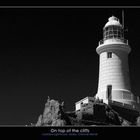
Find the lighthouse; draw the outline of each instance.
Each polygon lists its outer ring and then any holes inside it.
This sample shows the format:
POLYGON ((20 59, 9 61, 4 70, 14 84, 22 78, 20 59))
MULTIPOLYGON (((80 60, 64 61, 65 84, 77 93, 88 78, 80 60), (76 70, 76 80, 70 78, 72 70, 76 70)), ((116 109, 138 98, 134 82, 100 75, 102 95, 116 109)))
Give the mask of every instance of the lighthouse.
POLYGON ((130 110, 135 110, 135 111, 140 113, 140 102, 139 97, 134 95, 132 92, 129 75, 129 71, 128 56, 131 51, 131 48, 129 44, 127 39, 125 39, 124 32, 124 25, 122 25, 117 17, 113 16, 112 16, 108 18, 108 21, 103 28, 103 39, 99 41, 98 48, 97 46, 96 51, 99 56, 99 73, 98 84, 98 88, 97 92, 94 97, 86 97, 83 99, 75 103, 76 112, 80 110, 84 107, 88 105, 93 103, 95 99, 97 99, 106 104, 114 106, 118 106, 122 108, 126 108, 130 110))
POLYGON ((131 51, 131 48, 124 36, 124 29, 118 18, 114 17, 116 16, 111 16, 108 20, 108 21, 103 28, 103 38, 99 43, 98 48, 97 46, 96 51, 99 55, 99 73, 98 86, 98 90, 96 96, 96 98, 102 99, 104 103, 109 104, 110 101, 115 101, 113 102, 125 104, 129 106, 138 107, 139 101, 139 97, 134 96, 134 95, 131 90, 131 86, 130 82, 129 73, 128 56, 131 51))

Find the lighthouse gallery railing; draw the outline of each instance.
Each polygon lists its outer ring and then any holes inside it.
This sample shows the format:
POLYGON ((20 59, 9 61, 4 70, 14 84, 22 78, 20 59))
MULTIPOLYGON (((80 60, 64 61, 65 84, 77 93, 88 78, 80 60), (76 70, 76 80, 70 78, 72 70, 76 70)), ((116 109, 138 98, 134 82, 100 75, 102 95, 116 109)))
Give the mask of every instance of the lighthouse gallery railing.
POLYGON ((108 40, 113 42, 116 41, 114 42, 118 41, 124 43, 128 45, 128 40, 123 38, 106 38, 108 39, 104 39, 100 40, 98 45, 100 45, 104 44, 104 42, 108 40))

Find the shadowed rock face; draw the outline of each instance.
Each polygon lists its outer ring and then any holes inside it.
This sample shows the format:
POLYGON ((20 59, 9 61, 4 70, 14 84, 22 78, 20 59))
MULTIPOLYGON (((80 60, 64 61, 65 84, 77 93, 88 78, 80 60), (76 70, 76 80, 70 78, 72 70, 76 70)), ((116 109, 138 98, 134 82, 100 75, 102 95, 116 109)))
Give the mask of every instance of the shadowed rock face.
MULTIPOLYGON (((70 125, 74 126, 83 125, 92 125, 90 126, 97 125, 116 125, 127 126, 131 125, 131 123, 123 118, 109 106, 107 104, 98 102, 97 101, 92 104, 94 105, 89 106, 84 110, 82 110, 79 112, 78 113, 74 111, 72 112, 65 112, 64 109, 64 103, 59 103, 58 101, 48 98, 47 102, 46 102, 43 114, 39 116, 38 120, 35 126, 61 126, 70 125)), ((138 117, 137 120, 136 125, 140 126, 140 117, 138 117)))
POLYGON ((140 126, 140 116, 138 117, 137 117, 136 121, 136 125, 139 126, 140 126))

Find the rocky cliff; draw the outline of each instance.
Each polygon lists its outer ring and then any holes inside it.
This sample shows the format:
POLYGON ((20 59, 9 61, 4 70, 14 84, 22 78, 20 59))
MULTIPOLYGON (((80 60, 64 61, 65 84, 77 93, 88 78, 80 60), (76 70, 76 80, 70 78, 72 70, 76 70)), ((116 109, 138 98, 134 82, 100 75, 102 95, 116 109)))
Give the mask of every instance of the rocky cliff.
POLYGON ((64 102, 61 103, 58 101, 48 98, 47 102, 46 102, 43 114, 39 116, 38 120, 35 126, 68 126, 73 125, 71 126, 88 125, 92 126, 97 125, 118 125, 125 126, 136 125, 140 126, 140 117, 137 117, 135 121, 133 123, 123 118, 119 113, 114 110, 108 105, 102 102, 98 101, 96 101, 92 104, 88 105, 79 111, 77 112, 73 111, 73 112, 68 111, 70 112, 64 110, 64 102))

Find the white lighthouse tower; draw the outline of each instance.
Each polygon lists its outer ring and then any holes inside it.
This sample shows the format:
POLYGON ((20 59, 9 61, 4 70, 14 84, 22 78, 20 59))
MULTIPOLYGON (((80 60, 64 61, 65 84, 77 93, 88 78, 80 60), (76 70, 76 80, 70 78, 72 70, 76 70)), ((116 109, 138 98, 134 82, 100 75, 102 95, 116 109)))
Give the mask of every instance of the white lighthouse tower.
POLYGON ((137 103, 139 103, 139 98, 134 96, 132 92, 131 93, 131 88, 129 76, 128 56, 131 50, 127 40, 124 37, 124 31, 123 27, 120 23, 118 18, 117 18, 113 16, 108 19, 108 20, 103 29, 103 40, 99 41, 99 45, 96 49, 97 53, 98 53, 100 58, 99 65, 99 71, 98 90, 96 96, 96 98, 102 99, 105 103, 109 104, 109 101, 114 101, 132 106, 137 106, 137 103))

